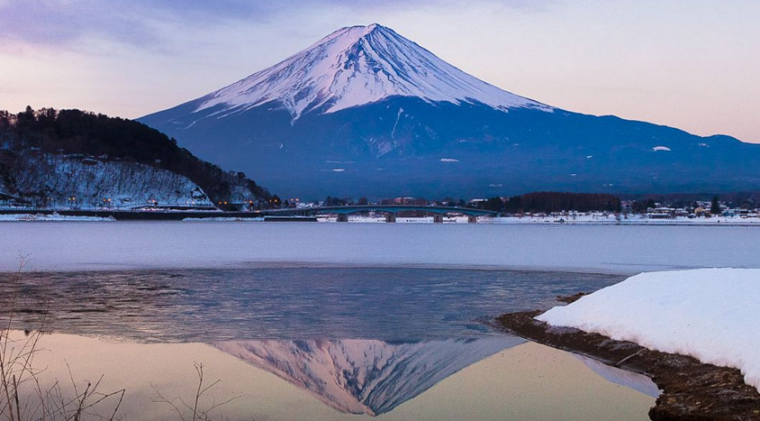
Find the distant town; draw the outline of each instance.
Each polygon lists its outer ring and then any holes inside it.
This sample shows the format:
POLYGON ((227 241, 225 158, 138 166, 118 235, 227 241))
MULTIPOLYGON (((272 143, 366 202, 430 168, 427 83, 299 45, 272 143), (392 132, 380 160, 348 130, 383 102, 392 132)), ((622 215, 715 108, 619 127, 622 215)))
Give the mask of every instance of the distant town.
POLYGON ((572 223, 577 222, 675 221, 714 222, 737 222, 755 219, 760 224, 760 204, 754 194, 728 194, 726 201, 715 195, 708 200, 697 195, 649 196, 622 199, 610 194, 551 192, 539 192, 507 197, 430 200, 407 196, 377 200, 330 197, 317 201, 307 201, 296 198, 282 199, 275 195, 265 200, 257 199, 234 201, 220 201, 212 205, 207 201, 164 204, 152 198, 141 204, 136 201, 103 197, 98 206, 83 206, 74 195, 69 196, 66 206, 57 205, 45 206, 45 202, 31 203, 0 192, 0 220, 95 219, 223 220, 308 221, 337 222, 403 222, 462 223, 511 221, 572 223))

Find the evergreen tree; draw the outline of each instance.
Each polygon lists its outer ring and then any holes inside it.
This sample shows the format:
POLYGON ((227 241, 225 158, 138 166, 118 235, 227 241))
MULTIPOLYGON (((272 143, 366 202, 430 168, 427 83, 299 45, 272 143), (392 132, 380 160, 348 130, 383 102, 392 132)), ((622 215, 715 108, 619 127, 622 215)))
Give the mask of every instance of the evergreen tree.
POLYGON ((719 198, 717 195, 712 198, 712 201, 710 211, 712 215, 720 215, 722 212, 721 207, 719 202, 719 198))
POLYGON ((484 209, 496 212, 502 212, 504 209, 504 204, 501 198, 499 197, 491 197, 486 201, 484 205, 484 209))

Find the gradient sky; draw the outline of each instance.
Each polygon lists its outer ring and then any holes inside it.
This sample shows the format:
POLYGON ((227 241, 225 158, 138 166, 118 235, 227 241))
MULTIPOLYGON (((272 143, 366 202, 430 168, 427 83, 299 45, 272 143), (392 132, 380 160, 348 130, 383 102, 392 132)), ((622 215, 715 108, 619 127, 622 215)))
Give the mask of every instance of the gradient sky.
POLYGON ((600 115, 610 114, 677 127, 700 135, 727 134, 760 144, 760 0, 416 0, 303 0, 299 1, 187 0, 0 0, 0 109, 19 111, 29 104, 34 107, 79 108, 133 119, 198 97, 281 61, 340 27, 377 22, 391 28, 467 72, 506 90, 569 110, 600 115))

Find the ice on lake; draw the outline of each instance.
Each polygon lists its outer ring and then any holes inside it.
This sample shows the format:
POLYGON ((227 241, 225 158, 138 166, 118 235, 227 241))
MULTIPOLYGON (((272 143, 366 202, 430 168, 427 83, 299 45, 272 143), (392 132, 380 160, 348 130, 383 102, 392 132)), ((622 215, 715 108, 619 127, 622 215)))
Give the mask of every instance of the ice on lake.
POLYGON ((18 254, 29 255, 29 270, 59 271, 176 268, 222 268, 285 264, 391 266, 453 266, 616 273, 631 274, 643 271, 705 267, 760 267, 760 241, 755 227, 639 226, 497 225, 260 223, 210 222, 157 222, 75 223, 0 223, 0 271, 14 271, 18 265, 18 254))

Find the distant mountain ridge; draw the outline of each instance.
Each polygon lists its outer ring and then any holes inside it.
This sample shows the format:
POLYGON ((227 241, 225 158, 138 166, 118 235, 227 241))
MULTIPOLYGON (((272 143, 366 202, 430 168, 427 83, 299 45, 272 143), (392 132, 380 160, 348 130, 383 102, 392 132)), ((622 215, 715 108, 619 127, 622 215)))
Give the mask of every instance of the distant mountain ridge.
POLYGON ((225 172, 215 165, 200 160, 161 133, 137 122, 72 110, 43 109, 36 112, 29 108, 18 115, 0 111, 0 192, 38 207, 73 207, 80 208, 115 207, 140 207, 149 205, 211 208, 220 201, 249 202, 268 199, 270 193, 242 174, 225 172))
POLYGON ((272 188, 291 196, 318 198, 330 195, 381 197, 404 195, 436 197, 508 195, 541 190, 551 190, 623 193, 747 190, 760 188, 760 147, 726 136, 698 137, 677 129, 612 117, 598 117, 570 112, 507 92, 465 73, 388 28, 376 24, 341 29, 278 64, 188 103, 138 119, 167 133, 201 157, 253 175, 272 188))

